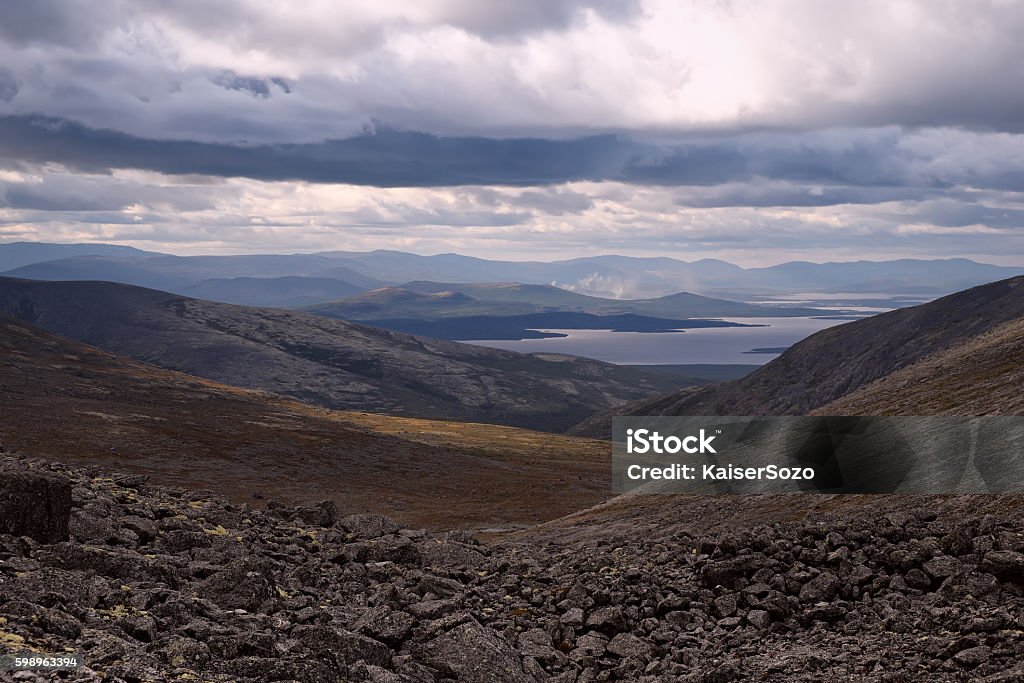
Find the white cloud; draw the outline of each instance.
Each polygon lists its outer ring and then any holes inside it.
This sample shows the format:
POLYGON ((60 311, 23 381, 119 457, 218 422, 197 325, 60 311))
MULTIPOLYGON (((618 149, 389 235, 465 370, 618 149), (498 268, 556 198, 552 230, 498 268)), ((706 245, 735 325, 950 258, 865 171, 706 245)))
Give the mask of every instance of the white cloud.
MULTIPOLYGON (((747 264, 761 264, 796 258, 824 259, 902 256, 973 255, 987 262, 1024 262, 1024 193, 971 193, 965 198, 945 196, 908 197, 875 203, 812 206, 738 205, 733 201, 713 202, 719 190, 726 198, 747 185, 706 188, 636 186, 606 182, 585 182, 542 188, 373 188, 339 185, 230 179, 211 183, 206 178, 185 178, 133 171, 102 175, 75 174, 50 167, 7 176, 0 183, 0 196, 22 197, 26 205, 0 208, 0 238, 51 241, 110 241, 175 253, 241 253, 390 248, 426 253, 458 252, 491 257, 551 259, 603 253, 725 258, 747 264), (34 197, 44 197, 49 204, 32 205, 34 197)), ((769 183, 771 191, 790 193, 791 188, 769 183)))
POLYGON ((444 0, 412 3, 386 0, 290 4, 252 0, 212 4, 189 0, 143 3, 96 0, 97 10, 63 19, 91 25, 74 33, 17 24, 11 16, 0 60, 19 83, 19 93, 0 105, 0 113, 46 113, 144 136, 207 140, 297 141, 351 135, 372 120, 437 133, 562 134, 600 129, 679 133, 694 129, 778 126, 937 124, 1019 128, 1024 95, 1018 66, 1024 59, 1024 5, 1010 0, 939 3, 922 0, 807 1, 795 0, 731 0, 727 2, 648 0, 618 12, 619 3, 534 1, 518 3, 444 0), (245 90, 226 90, 214 82, 225 70, 254 79, 284 78, 292 91, 258 99, 245 90))

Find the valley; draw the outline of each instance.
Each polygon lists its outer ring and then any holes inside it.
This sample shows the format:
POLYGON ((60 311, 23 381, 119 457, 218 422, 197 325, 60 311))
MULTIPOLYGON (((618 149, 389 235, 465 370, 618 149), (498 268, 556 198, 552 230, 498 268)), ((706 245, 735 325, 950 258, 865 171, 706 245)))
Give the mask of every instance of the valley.
POLYGON ((214 303, 132 286, 98 282, 46 282, 0 278, 0 311, 49 330, 136 360, 243 388, 264 390, 328 408, 365 410, 411 416, 489 422, 561 432, 595 411, 698 382, 679 377, 670 377, 567 355, 536 356, 402 334, 301 312, 214 303))
POLYGON ((1024 0, 870 2, 597 0, 345 2, 46 0, 0 5, 0 683, 1024 683, 1024 0))
POLYGON ((817 332, 840 324, 845 321, 819 317, 782 317, 760 318, 732 318, 735 324, 726 326, 696 326, 677 332, 658 333, 583 329, 541 328, 540 333, 547 336, 516 340, 474 339, 468 343, 526 353, 564 353, 592 358, 615 364, 646 366, 702 364, 709 365, 760 365, 776 357, 782 351, 760 354, 750 354, 751 349, 769 347, 787 347, 817 332))
POLYGON ((259 392, 243 390, 122 358, 0 315, 0 390, 4 396, 0 429, 0 447, 8 451, 148 476, 153 482, 186 488, 214 490, 236 502, 262 506, 269 500, 297 505, 332 499, 346 513, 385 513, 408 524, 437 529, 510 529, 552 519, 609 497, 609 451, 603 442, 489 425, 449 421, 442 422, 327 410, 259 392))
MULTIPOLYGON (((307 338, 330 364, 357 340, 377 356, 435 353, 429 364, 464 362, 487 368, 497 352, 288 311, 216 304, 123 285, 0 280, 0 319, 0 389, 4 391, 0 500, 11 528, 41 540, 0 534, 2 637, 37 648, 85 648, 91 666, 140 680, 160 670, 231 682, 292 675, 299 680, 493 680, 493 671, 511 683, 573 679, 597 669, 631 681, 687 680, 690 671, 719 680, 806 680, 912 669, 939 681, 961 680, 964 672, 993 677, 1020 666, 1022 496, 893 496, 845 495, 719 496, 611 494, 608 441, 454 419, 391 415, 365 409, 331 410, 276 393, 239 388, 113 354, 37 327, 58 327, 134 354, 211 360, 207 368, 236 368, 234 356, 262 366, 307 338), (68 504, 28 515, 19 487, 67 492, 68 504), (54 604, 46 590, 88 580, 90 588, 54 604), (254 641, 275 649, 246 651, 254 641)), ((679 383, 692 371, 721 372, 720 381, 597 413, 574 431, 598 435, 609 413, 699 410, 815 411, 819 414, 911 414, 971 411, 1006 414, 1020 411, 1022 281, 1019 277, 858 321, 812 319, 825 326, 745 378, 731 379, 724 369, 668 365, 655 375, 679 383), (793 383, 805 371, 815 384, 793 383)), ((566 363, 604 382, 619 377, 595 361, 540 354, 532 362, 566 363)), ((772 328, 717 328, 736 333, 772 328)))

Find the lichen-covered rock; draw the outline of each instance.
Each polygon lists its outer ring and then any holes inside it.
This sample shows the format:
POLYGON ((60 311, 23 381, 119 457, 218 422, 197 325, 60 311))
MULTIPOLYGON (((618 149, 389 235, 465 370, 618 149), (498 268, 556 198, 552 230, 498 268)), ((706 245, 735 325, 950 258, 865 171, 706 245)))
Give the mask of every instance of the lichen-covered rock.
POLYGON ((1001 579, 1024 585, 1024 553, 1013 551, 1004 550, 1000 551, 991 551, 986 553, 981 564, 981 569, 990 573, 1001 579))
POLYGON ((415 617, 408 613, 400 610, 395 610, 383 605, 368 610, 353 625, 354 630, 391 645, 398 645, 409 633, 416 621, 415 617))
POLYGON ((644 664, 648 663, 654 656, 655 650, 651 644, 643 640, 632 634, 626 633, 620 633, 613 638, 607 645, 607 651, 621 658, 632 658, 644 664))
POLYGON ((426 643, 420 650, 426 662, 444 675, 453 677, 464 683, 535 683, 536 679, 525 672, 518 653, 494 631, 483 626, 474 620, 462 624, 426 643))
POLYGON ((267 600, 276 595, 274 575, 268 562, 260 558, 248 556, 231 561, 222 569, 204 581, 199 587, 201 595, 218 605, 222 609, 242 609, 250 611, 256 610, 267 600))
POLYGON ((835 596, 840 584, 838 577, 834 574, 830 572, 823 572, 809 581, 800 589, 799 596, 801 601, 809 603, 816 603, 829 600, 835 596))
POLYGON ((444 542, 428 540, 418 544, 422 560, 427 566, 461 568, 470 568, 477 567, 485 563, 487 558, 480 550, 473 546, 452 541, 444 542))
POLYGON ((368 514, 352 515, 342 518, 338 524, 359 539, 375 539, 390 534, 396 533, 401 527, 394 521, 384 516, 368 514))
POLYGON ((293 518, 307 525, 322 527, 331 527, 335 525, 341 517, 337 505, 332 501, 326 500, 312 506, 298 506, 294 508, 293 518))
POLYGON ((20 466, 0 455, 0 534, 8 534, 16 536, 27 536, 41 543, 54 543, 67 540, 69 536, 69 524, 72 505, 71 483, 68 478, 52 473, 33 470, 20 466))
POLYGON ((294 628, 292 635, 304 645, 318 658, 343 664, 353 664, 359 661, 387 668, 391 663, 392 651, 384 644, 371 638, 342 629, 319 625, 303 625, 294 628))

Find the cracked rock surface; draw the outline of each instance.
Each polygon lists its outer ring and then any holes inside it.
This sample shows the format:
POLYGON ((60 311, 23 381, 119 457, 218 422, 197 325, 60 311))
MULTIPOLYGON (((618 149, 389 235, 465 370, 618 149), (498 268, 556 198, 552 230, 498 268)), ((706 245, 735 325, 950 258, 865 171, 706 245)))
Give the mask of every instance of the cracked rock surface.
POLYGON ((1015 681, 1024 679, 1024 529, 1020 516, 951 516, 910 504, 902 511, 868 509, 836 518, 755 524, 745 529, 552 542, 518 540, 484 546, 464 531, 440 535, 404 528, 383 516, 347 515, 330 504, 251 509, 210 494, 150 486, 141 478, 5 456, 0 499, 9 502, 11 486, 40 478, 53 487, 70 486, 71 508, 55 505, 34 519, 46 533, 34 535, 29 527, 0 535, 0 650, 82 653, 87 666, 71 672, 0 674, 2 680, 401 682, 680 681, 711 683, 746 680, 1015 681), (66 523, 68 540, 46 534, 66 523))

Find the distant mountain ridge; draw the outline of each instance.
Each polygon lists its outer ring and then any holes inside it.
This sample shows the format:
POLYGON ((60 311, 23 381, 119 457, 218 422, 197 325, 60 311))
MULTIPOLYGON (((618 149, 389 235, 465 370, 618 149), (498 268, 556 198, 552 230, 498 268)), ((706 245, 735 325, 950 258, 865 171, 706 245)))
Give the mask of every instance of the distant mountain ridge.
POLYGON ((357 273, 328 258, 305 254, 284 255, 194 256, 187 257, 162 255, 131 258, 100 256, 79 256, 28 265, 3 273, 5 277, 58 281, 106 281, 167 290, 187 288, 205 280, 246 277, 255 278, 273 278, 290 276, 309 277, 324 277, 324 273, 330 271, 330 277, 366 289, 382 286, 385 282, 357 273))
POLYGON ((831 311, 816 308, 750 304, 719 299, 683 292, 653 299, 625 300, 606 299, 572 292, 549 285, 513 283, 442 283, 415 281, 396 287, 390 287, 365 292, 343 300, 308 306, 304 310, 329 317, 370 322, 383 319, 413 318, 424 320, 436 320, 474 316, 518 316, 553 312, 582 313, 598 316, 634 315, 665 318, 810 316, 827 314, 831 311))
POLYGON ((570 356, 541 357, 402 334, 298 312, 208 302, 150 289, 102 282, 44 282, 0 278, 0 311, 46 329, 140 361, 243 388, 260 389, 331 408, 508 424, 561 431, 595 411, 689 384, 685 379, 652 375, 633 369, 570 356))
POLYGON ((0 243, 0 275, 49 280, 108 280, 174 291, 213 278, 252 277, 265 278, 290 276, 337 279, 367 289, 418 281, 480 283, 507 282, 556 286, 564 290, 614 299, 654 298, 683 291, 717 298, 746 299, 757 296, 827 292, 886 294, 913 294, 929 298, 1024 273, 1024 268, 982 264, 966 259, 868 261, 815 263, 797 261, 764 267, 744 268, 714 258, 688 262, 666 257, 647 258, 612 255, 576 258, 551 262, 494 260, 451 254, 425 256, 395 251, 350 252, 332 251, 309 254, 217 256, 172 256, 146 253, 118 254, 126 248, 113 245, 39 245, 38 260, 28 263, 25 256, 9 256, 28 247, 0 243))
POLYGON ((363 252, 326 252, 355 271, 395 283, 419 280, 447 282, 519 282, 529 284, 547 284, 582 293, 611 298, 650 298, 683 291, 715 297, 744 298, 748 295, 815 292, 876 292, 892 294, 912 293, 935 296, 1024 273, 1024 268, 980 264, 963 258, 930 260, 920 259, 816 263, 795 261, 766 267, 743 268, 721 260, 705 259, 689 262, 666 257, 595 256, 548 262, 518 262, 483 259, 452 254, 421 256, 391 251, 363 252))
POLYGON ((350 297, 365 291, 362 287, 337 279, 293 276, 267 278, 253 277, 215 278, 201 281, 195 284, 182 287, 180 293, 195 298, 243 305, 291 308, 304 306, 327 300, 350 297))
POLYGON ((21 241, 21 242, 0 243, 0 273, 32 264, 78 256, 101 256, 127 258, 138 258, 148 256, 159 256, 163 255, 156 252, 145 251, 123 245, 75 243, 42 243, 21 241))

